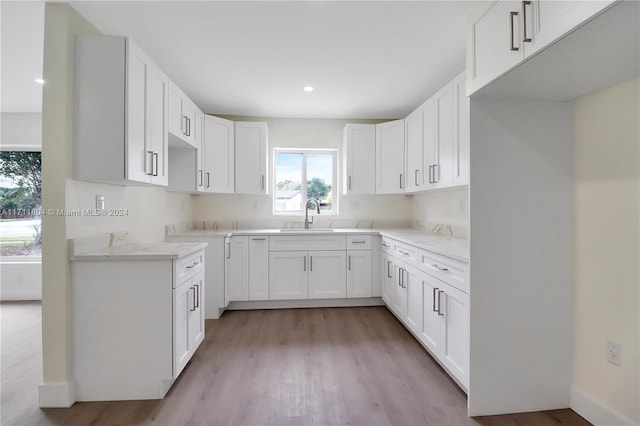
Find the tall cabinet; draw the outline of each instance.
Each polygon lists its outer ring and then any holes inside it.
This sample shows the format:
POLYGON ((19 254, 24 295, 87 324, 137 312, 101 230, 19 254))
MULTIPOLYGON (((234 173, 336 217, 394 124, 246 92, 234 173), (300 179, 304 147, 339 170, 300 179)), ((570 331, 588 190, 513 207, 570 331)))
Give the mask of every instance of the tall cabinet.
POLYGON ((268 194, 267 155, 268 138, 267 135, 267 122, 235 122, 235 193, 240 194, 268 194))
POLYGON ((168 78, 130 38, 94 35, 78 36, 75 42, 74 97, 74 178, 80 180, 121 185, 135 185, 146 184, 166 186, 168 177, 168 134, 167 130, 168 98, 168 78))

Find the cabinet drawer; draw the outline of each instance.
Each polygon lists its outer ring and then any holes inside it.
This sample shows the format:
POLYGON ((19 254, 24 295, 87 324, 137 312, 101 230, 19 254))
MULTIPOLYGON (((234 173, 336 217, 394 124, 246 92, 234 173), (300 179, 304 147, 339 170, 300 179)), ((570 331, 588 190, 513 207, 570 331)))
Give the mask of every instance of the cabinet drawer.
POLYGON ((291 251, 324 250, 346 250, 346 235, 314 235, 312 236, 273 236, 269 238, 269 251, 291 251))
POLYGON ((381 249, 383 253, 392 254, 393 252, 392 246, 393 242, 393 240, 387 237, 382 236, 381 239, 381 249))
POLYGON ((405 262, 410 265, 415 267, 419 267, 419 249, 413 246, 406 244, 393 240, 392 249, 393 247, 393 256, 405 262))
POLYGON ((176 260, 176 279, 173 284, 174 288, 181 284, 186 280, 192 277, 199 272, 204 271, 204 251, 201 250, 183 258, 176 260))
POLYGON ((371 250, 371 235, 358 235, 360 236, 352 235, 347 235, 347 250, 371 250))
POLYGON ((424 272, 445 282, 463 292, 469 293, 468 270, 468 265, 426 250, 420 250, 419 256, 420 262, 419 268, 424 272))

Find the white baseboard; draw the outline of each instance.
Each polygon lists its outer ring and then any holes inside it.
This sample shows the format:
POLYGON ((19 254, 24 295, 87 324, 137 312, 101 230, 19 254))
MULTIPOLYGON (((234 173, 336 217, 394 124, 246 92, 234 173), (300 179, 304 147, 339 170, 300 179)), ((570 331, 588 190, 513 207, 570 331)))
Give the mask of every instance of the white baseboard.
POLYGON ((42 383, 39 387, 39 406, 42 408, 67 408, 71 406, 75 403, 75 388, 73 383, 69 382, 59 382, 57 383, 42 383))
POLYGON ((633 426, 637 424, 599 401, 584 391, 574 386, 571 386, 570 393, 570 408, 596 426, 633 426))

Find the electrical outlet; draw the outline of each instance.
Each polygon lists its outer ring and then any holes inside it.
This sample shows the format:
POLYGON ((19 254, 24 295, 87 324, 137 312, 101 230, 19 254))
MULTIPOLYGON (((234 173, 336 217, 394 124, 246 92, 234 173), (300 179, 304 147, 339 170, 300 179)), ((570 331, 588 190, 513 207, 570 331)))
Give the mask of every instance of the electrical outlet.
POLYGON ((102 195, 96 195, 96 209, 99 210, 104 210, 105 208, 105 197, 102 195))
POLYGON ((617 343, 607 340, 607 361, 619 366, 621 366, 621 344, 617 343))
POLYGON ((251 209, 256 210, 257 210, 257 202, 255 201, 251 201, 251 209))
POLYGON ((351 203, 351 207, 352 211, 358 211, 359 209, 359 202, 357 201, 352 201, 351 203))

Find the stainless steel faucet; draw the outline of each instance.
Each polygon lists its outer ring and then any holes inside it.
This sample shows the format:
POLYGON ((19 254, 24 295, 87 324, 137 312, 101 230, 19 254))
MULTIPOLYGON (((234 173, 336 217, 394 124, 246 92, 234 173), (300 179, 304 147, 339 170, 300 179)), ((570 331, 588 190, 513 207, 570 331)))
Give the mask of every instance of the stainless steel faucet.
POLYGON ((309 229, 309 224, 314 222, 313 221, 313 216, 311 221, 309 221, 308 213, 309 209, 309 204, 311 203, 315 203, 318 215, 319 213, 320 215, 320 201, 317 199, 312 198, 308 200, 307 201, 305 207, 305 229, 309 229))

